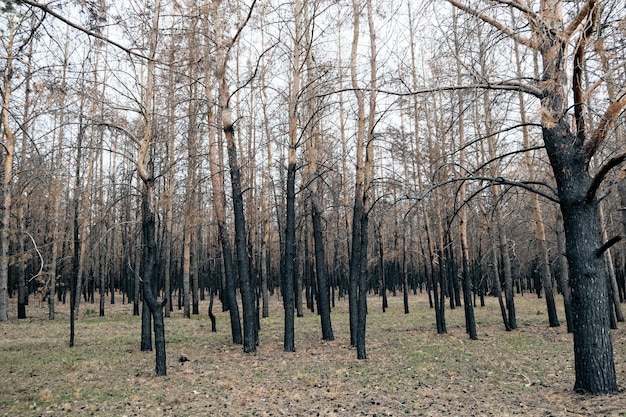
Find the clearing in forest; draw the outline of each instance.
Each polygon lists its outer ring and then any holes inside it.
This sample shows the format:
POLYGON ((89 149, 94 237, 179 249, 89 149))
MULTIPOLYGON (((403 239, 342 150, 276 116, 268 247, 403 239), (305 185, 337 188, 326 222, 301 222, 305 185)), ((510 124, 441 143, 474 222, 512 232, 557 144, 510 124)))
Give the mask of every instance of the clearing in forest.
MULTIPOLYGON (((322 341, 319 317, 310 311, 296 321, 296 353, 283 353, 282 335, 283 318, 279 298, 273 298, 270 317, 261 321, 260 345, 256 354, 243 354, 242 347, 230 344, 228 313, 218 312, 218 333, 212 333, 205 300, 200 306, 205 315, 184 319, 178 310, 166 322, 168 376, 154 377, 154 353, 139 352, 140 318, 132 316, 132 305, 107 305, 106 318, 97 317, 96 308, 84 303, 77 326, 76 347, 68 348, 69 327, 66 306, 60 306, 57 320, 47 321, 45 306, 29 305, 30 319, 2 323, 0 345, 0 416, 57 416, 61 415, 108 416, 440 416, 526 415, 533 416, 626 416, 626 398, 622 393, 608 396, 581 395, 572 391, 574 380, 572 341, 564 323, 558 328, 549 328, 544 301, 530 294, 516 297, 519 330, 504 332, 496 299, 487 297, 487 306, 476 308, 479 341, 470 341, 465 332, 462 307, 446 311, 448 334, 436 335, 434 311, 429 308, 426 294, 410 296, 410 315, 403 314, 402 297, 390 297, 390 308, 382 314, 379 297, 370 296, 367 334, 368 360, 357 361, 355 350, 349 346, 347 300, 338 300, 333 312, 334 342, 322 341), (183 354, 189 361, 178 361, 183 354)), ((625 384, 626 335, 622 327, 612 333, 619 384, 625 384)))

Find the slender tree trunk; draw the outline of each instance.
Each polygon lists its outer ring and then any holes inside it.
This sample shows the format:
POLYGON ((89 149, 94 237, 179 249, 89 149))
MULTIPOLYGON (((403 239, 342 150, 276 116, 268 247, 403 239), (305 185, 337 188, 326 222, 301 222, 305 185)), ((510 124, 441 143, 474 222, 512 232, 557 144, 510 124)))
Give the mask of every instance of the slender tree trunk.
POLYGON ((568 333, 573 333, 573 326, 572 305, 571 292, 569 280, 569 268, 566 253, 565 240, 563 230, 563 221, 561 212, 558 208, 556 211, 556 235, 558 259, 560 270, 559 279, 560 277, 560 284, 563 294, 564 308, 566 316, 567 329, 568 333))
POLYGON ((263 233, 261 241, 261 280, 262 302, 262 318, 269 317, 269 294, 268 281, 271 271, 270 215, 269 206, 272 163, 272 145, 269 118, 267 108, 267 89, 263 89, 262 93, 263 95, 263 116, 267 146, 267 165, 265 171, 263 183, 261 210, 263 229, 263 233))
MULTIPOLYGON (((460 203, 464 205, 459 212, 459 233, 461 250, 462 282, 466 330, 471 340, 477 340, 477 334, 471 293, 472 287, 469 254, 469 250, 467 238, 467 206, 465 205, 466 193, 466 183, 462 182, 459 189, 459 197, 460 203)), ((459 110, 458 118, 459 156, 459 166, 465 167, 465 129, 464 106, 463 93, 459 91, 458 96, 459 102, 458 106, 459 110)), ((456 55, 459 56, 460 50, 458 37, 456 9, 453 8, 454 30, 454 42, 456 55)), ((462 83, 461 67, 460 60, 457 60, 457 82, 462 83)))
POLYGON ((156 0, 154 7, 154 12, 150 34, 149 51, 150 59, 147 63, 147 79, 145 95, 144 116, 145 124, 143 137, 137 154, 137 172, 143 184, 141 209, 142 227, 142 236, 144 252, 142 258, 143 298, 150 312, 153 323, 154 339, 156 348, 155 369, 157 376, 166 375, 166 349, 164 319, 163 309, 165 301, 158 303, 155 292, 156 286, 156 275, 155 271, 157 246, 155 239, 155 225, 156 221, 154 179, 150 170, 150 149, 153 135, 152 120, 152 106, 154 87, 154 72, 160 11, 160 0, 156 0))
MULTIPOLYGON (((504 276, 505 288, 505 298, 508 316, 508 320, 510 329, 516 329, 517 325, 516 312, 514 300, 514 292, 511 265, 510 256, 508 246, 508 241, 503 220, 502 221, 500 210, 496 207, 494 207, 494 214, 496 225, 496 230, 498 241, 500 254, 504 276)), ((496 203, 499 198, 499 194, 496 194, 494 199, 496 203)))
MULTIPOLYGON (((231 182, 233 197, 233 206, 235 221, 235 244, 242 298, 244 322, 244 338, 243 342, 244 346, 244 352, 249 353, 256 351, 257 340, 256 323, 257 325, 254 293, 252 287, 246 241, 246 224, 244 214, 243 194, 241 188, 240 168, 238 161, 234 135, 234 130, 227 102, 220 100, 223 104, 222 117, 223 129, 227 140, 228 156, 230 168, 231 182)), ((225 90, 225 86, 223 83, 221 97, 223 100, 228 94, 225 90)))
MULTIPOLYGON (((163 250, 164 260, 164 296, 166 300, 165 311, 165 317, 169 317, 172 310, 172 304, 171 300, 172 296, 171 282, 172 278, 172 262, 174 199, 175 175, 175 169, 169 169, 165 181, 165 193, 164 246, 163 250)), ((168 62, 168 68, 167 123, 166 159, 168 168, 174 166, 175 160, 175 138, 176 134, 175 129, 175 111, 176 109, 174 80, 175 74, 175 67, 173 63, 175 59, 175 46, 170 44, 168 62)))
POLYGON ((403 229, 402 244, 402 266, 401 264, 402 272, 403 299, 404 314, 409 314, 409 294, 408 275, 407 271, 406 248, 406 237, 405 232, 403 229))
MULTIPOLYGON (((144 295, 141 310, 141 333, 140 350, 145 352, 153 350, 152 337, 152 317, 151 312, 147 304, 146 300, 144 295)), ((144 256, 142 258, 144 263, 146 261, 144 256)))
MULTIPOLYGON (((377 64, 376 60, 377 54, 372 1, 367 0, 367 9, 370 49, 370 85, 368 127, 367 134, 363 133, 365 156, 363 168, 363 181, 362 194, 357 197, 362 201, 360 210, 362 211, 360 218, 361 226, 359 277, 358 284, 358 313, 357 336, 357 359, 367 359, 365 341, 367 310, 367 294, 369 289, 367 265, 368 249, 368 234, 369 212, 371 205, 371 201, 369 197, 373 171, 373 155, 374 133, 376 122, 377 64)), ((355 23, 355 30, 360 26, 355 23)), ((353 221, 358 221, 356 215, 353 221)), ((359 11, 355 7, 355 13, 359 11)), ((365 123, 363 119, 363 128, 365 123)))
POLYGON ((323 340, 334 340, 334 336, 331 321, 330 294, 326 274, 326 268, 324 242, 322 232, 321 216, 318 207, 315 195, 311 202, 311 207, 313 227, 313 232, 315 244, 315 262, 318 293, 317 295, 319 300, 318 307, 321 320, 322 334, 323 340))
MULTIPOLYGON (((221 246, 226 288, 226 303, 230 316, 232 340, 234 344, 243 344, 243 339, 239 309, 236 296, 237 280, 232 254, 232 250, 225 219, 226 207, 224 183, 224 167, 219 163, 222 150, 221 134, 213 127, 218 125, 213 111, 213 107, 209 106, 207 117, 209 129, 209 164, 213 194, 213 204, 218 230, 218 239, 221 246)), ((212 2, 212 15, 216 23, 215 28, 218 37, 223 37, 223 25, 221 13, 219 8, 220 2, 212 2)), ((208 81, 205 85, 205 93, 208 103, 213 103, 213 94, 211 85, 208 81)), ((211 68, 207 65, 206 80, 210 79, 211 68)), ((207 21, 205 30, 211 30, 207 21)), ((207 46, 207 57, 211 54, 210 50, 207 46)), ((206 7, 210 6, 205 2, 206 7)))
POLYGON ((385 254, 382 236, 383 235, 382 230, 383 226, 381 221, 377 229, 378 256, 378 260, 380 272, 380 292, 382 300, 382 309, 383 313, 387 311, 388 306, 387 291, 386 268, 385 267, 385 254))
MULTIPOLYGON (((512 270, 506 230, 505 224, 502 218, 502 214, 500 204, 500 185, 494 185, 491 187, 493 202, 493 217, 496 224, 495 230, 498 240, 502 271, 504 276, 505 292, 505 298, 508 316, 508 320, 510 329, 517 329, 517 323, 514 299, 514 292, 512 270)), ((485 128, 485 132, 488 137, 488 142, 489 160, 496 160, 496 144, 490 106, 491 101, 487 90, 483 95, 483 106, 485 117, 484 122, 485 128)), ((497 166, 493 166, 490 173, 492 178, 497 178, 500 174, 497 166)))
MULTIPOLYGON (((245 353, 255 352, 258 341, 255 296, 252 286, 249 261, 246 240, 246 224, 244 210, 243 192, 241 186, 241 172, 236 144, 235 132, 229 103, 230 97, 226 74, 230 51, 236 39, 220 39, 217 68, 216 66, 215 74, 219 87, 218 101, 221 111, 221 126, 226 139, 228 160, 230 169, 235 230, 235 250, 238 268, 243 310, 243 348, 245 353)), ((223 33, 223 18, 220 13, 220 1, 213 3, 213 10, 219 33, 223 33)))
MULTIPOLYGON (((543 218, 539 202, 539 196, 535 193, 531 193, 531 205, 535 226, 535 238, 537 242, 537 250, 539 259, 542 283, 544 289, 550 327, 556 327, 560 326, 557 314, 550 268, 550 263, 543 218)), ((518 96, 520 108, 520 119, 522 126, 522 132, 525 148, 530 150, 531 146, 530 139, 524 94, 520 92, 518 96)), ((517 74, 521 79, 522 73, 519 50, 519 46, 516 42, 514 46, 517 74)), ((525 154, 525 163, 529 173, 534 173, 534 168, 531 154, 528 150, 525 154)))
POLYGON ((362 221, 364 214, 363 203, 364 181, 364 171, 365 133, 365 106, 363 93, 359 88, 357 76, 357 56, 359 41, 361 6, 358 1, 353 0, 352 4, 353 14, 353 34, 350 63, 351 73, 351 81, 357 103, 356 161, 354 200, 352 222, 352 235, 349 274, 349 309, 350 323, 351 345, 356 347, 358 342, 359 316, 358 300, 361 268, 360 263, 362 259, 361 251, 362 247, 361 241, 362 237, 362 221))
POLYGON ((285 273, 283 289, 284 307, 285 312, 283 349, 287 352, 295 352, 294 329, 294 307, 295 300, 294 295, 297 263, 296 256, 295 211, 295 185, 298 139, 298 100, 300 93, 300 87, 302 66, 301 53, 301 43, 303 41, 302 22, 303 8, 301 0, 296 0, 294 4, 295 35, 292 58, 293 70, 291 91, 289 99, 289 138, 286 185, 286 199, 285 248, 285 273))
POLYGON ((9 238, 11 211, 11 188, 13 177, 13 164, 15 145, 13 132, 11 129, 9 118, 9 111, 11 104, 11 98, 12 90, 11 86, 13 71, 13 57, 12 53, 15 33, 16 28, 9 31, 7 41, 7 54, 3 76, 3 86, 2 109, 1 113, 2 121, 2 126, 4 135, 3 146, 5 154, 3 159, 2 184, 2 207, 0 217, 0 321, 8 321, 8 280, 9 258, 9 238))
MULTIPOLYGON (((506 332, 513 330, 510 325, 510 321, 502 295, 501 279, 500 274, 500 268, 499 268, 501 256, 500 255, 500 248, 497 242, 498 241, 497 234, 493 227, 488 226, 488 231, 492 245, 492 261, 493 265, 495 289, 497 296, 506 332)), ((485 222, 489 224, 488 221, 485 222)))
MULTIPOLYGON (((619 292, 611 249, 607 249, 605 252, 605 260, 609 290, 612 302, 612 307, 614 310, 616 318, 618 322, 624 322, 624 315, 621 306, 621 302, 619 296, 619 292)), ((604 224, 604 211, 602 201, 599 204, 599 215, 601 224, 604 224)), ((609 240, 606 227, 602 225, 602 237, 605 242, 609 240)))

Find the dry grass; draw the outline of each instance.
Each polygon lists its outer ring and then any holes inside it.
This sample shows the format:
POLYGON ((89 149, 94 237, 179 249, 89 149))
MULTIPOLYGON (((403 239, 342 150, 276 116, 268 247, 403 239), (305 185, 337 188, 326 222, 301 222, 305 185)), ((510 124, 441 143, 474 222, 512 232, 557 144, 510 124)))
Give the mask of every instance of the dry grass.
MULTIPOLYGON (((200 305, 205 315, 184 320, 178 311, 166 321, 168 376, 154 377, 154 354, 139 352, 140 323, 129 305, 107 306, 107 318, 94 316, 97 306, 82 304, 75 348, 67 348, 69 329, 66 307, 61 306, 57 321, 45 320, 45 306, 32 305, 27 308, 31 319, 1 323, 0 356, 0 416, 56 416, 63 415, 130 416, 395 416, 407 415, 446 416, 520 415, 535 416, 626 416, 625 395, 589 396, 572 393, 573 375, 572 342, 564 327, 548 328, 544 302, 530 295, 516 298, 520 329, 506 333, 501 325, 496 300, 487 299, 488 307, 475 309, 480 341, 470 341, 465 335, 462 309, 447 310, 448 335, 436 335, 433 311, 429 309, 426 296, 411 296, 411 314, 403 315, 401 297, 390 298, 390 310, 382 314, 379 298, 371 296, 367 338, 368 360, 359 362, 349 343, 347 301, 340 301, 332 315, 336 341, 322 342, 318 317, 311 312, 296 320, 296 353, 282 352, 282 319, 278 300, 274 298, 270 318, 262 319, 261 343, 256 354, 247 355, 230 343, 228 315, 218 312, 218 333, 211 333, 206 301, 200 305), (186 355, 191 361, 179 363, 179 356, 186 355)), ((624 361, 626 357, 626 335, 621 328, 613 333, 616 365, 620 384, 626 380, 624 361)))

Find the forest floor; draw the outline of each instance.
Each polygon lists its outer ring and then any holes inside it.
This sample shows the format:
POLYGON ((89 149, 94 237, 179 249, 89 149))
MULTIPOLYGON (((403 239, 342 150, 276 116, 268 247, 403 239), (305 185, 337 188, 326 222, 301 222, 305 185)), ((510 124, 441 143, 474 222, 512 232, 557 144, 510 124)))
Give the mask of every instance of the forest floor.
MULTIPOLYGON (((515 297, 519 329, 507 333, 502 326, 497 299, 487 298, 487 306, 475 308, 479 339, 471 342, 465 333, 463 309, 446 310, 447 334, 436 334, 434 313, 425 294, 410 297, 410 314, 404 315, 401 295, 389 298, 389 309, 382 314, 380 297, 370 295, 367 329, 367 360, 358 361, 350 343, 346 300, 338 301, 332 315, 335 341, 322 341, 318 316, 309 311, 296 320, 296 353, 284 353, 282 347, 283 319, 278 298, 273 298, 270 317, 261 320, 260 344, 256 354, 244 354, 241 347, 231 344, 229 316, 216 307, 218 333, 212 333, 207 311, 208 301, 201 301, 201 315, 185 320, 177 309, 166 322, 168 376, 154 376, 155 354, 139 351, 140 317, 132 317, 132 305, 106 304, 106 317, 98 317, 98 305, 82 304, 76 328, 76 346, 68 348, 69 330, 67 306, 59 305, 55 321, 46 320, 46 306, 33 300, 27 310, 29 318, 0 323, 0 416, 383 416, 421 415, 426 416, 626 416, 626 393, 601 396, 573 393, 574 375, 572 335, 567 334, 562 309, 560 328, 549 328, 544 300, 530 294, 515 297), (184 354, 190 361, 178 361, 184 354)), ((626 387, 626 325, 612 332, 618 383, 626 387)))

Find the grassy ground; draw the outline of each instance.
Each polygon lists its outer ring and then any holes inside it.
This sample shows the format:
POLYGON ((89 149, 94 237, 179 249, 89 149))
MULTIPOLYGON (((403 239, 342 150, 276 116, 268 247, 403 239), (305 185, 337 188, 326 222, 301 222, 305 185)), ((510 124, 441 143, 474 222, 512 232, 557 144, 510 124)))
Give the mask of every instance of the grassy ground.
MULTIPOLYGON (((486 307, 476 309, 479 341, 470 341, 465 334, 462 308, 447 311, 448 334, 436 335, 434 316, 425 295, 410 297, 410 315, 403 314, 401 297, 390 298, 390 309, 383 315, 378 297, 370 296, 367 341, 368 360, 358 361, 349 343, 347 301, 340 301, 332 314, 335 342, 322 341, 318 316, 308 312, 296 321, 296 353, 282 352, 282 320, 279 301, 273 298, 270 318, 263 319, 258 353, 247 355, 230 343, 228 315, 218 309, 218 333, 211 333, 206 301, 200 304, 203 315, 184 320, 178 310, 166 322, 168 376, 154 377, 154 353, 139 352, 140 318, 132 316, 132 306, 119 304, 107 307, 107 318, 97 318, 97 305, 82 304, 75 348, 68 348, 69 327, 67 309, 60 305, 57 321, 45 320, 46 309, 35 301, 28 308, 29 319, 0 324, 0 416, 338 416, 489 416, 525 415, 530 416, 626 416, 626 393, 598 397, 573 393, 574 380, 572 339, 564 327, 548 328, 544 301, 527 294, 516 298, 519 330, 504 332, 496 299, 488 298, 486 307), (190 361, 178 362, 182 354, 190 361)), ((613 332, 616 367, 619 385, 626 385, 626 333, 621 329, 613 332)))

